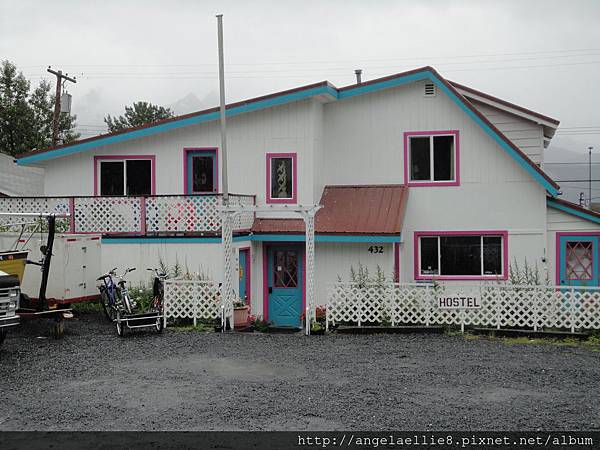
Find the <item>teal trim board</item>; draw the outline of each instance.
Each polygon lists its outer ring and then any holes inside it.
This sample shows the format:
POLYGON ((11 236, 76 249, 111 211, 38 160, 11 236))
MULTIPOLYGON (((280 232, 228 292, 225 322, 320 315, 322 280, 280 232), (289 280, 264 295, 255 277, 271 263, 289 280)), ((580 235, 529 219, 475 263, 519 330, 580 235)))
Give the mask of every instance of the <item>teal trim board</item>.
MULTIPOLYGON (((161 237, 157 238, 147 237, 102 237, 101 244, 182 244, 196 243, 207 244, 213 244, 215 243, 220 244, 222 241, 221 237, 161 237)), ((233 242, 246 242, 250 241, 250 236, 247 235, 243 236, 233 236, 233 242)))
POLYGON ((547 200, 547 206, 581 218, 595 223, 600 224, 600 218, 590 214, 586 214, 586 213, 573 208, 569 208, 568 206, 560 204, 556 202, 551 200, 547 200))
MULTIPOLYGON (((317 234, 315 237, 315 242, 346 243, 393 243, 402 241, 400 235, 385 236, 371 235, 325 235, 317 234)), ((251 241, 266 242, 305 242, 305 234, 257 234, 251 236, 251 241)))
MULTIPOLYGON (((220 244, 222 241, 221 237, 161 237, 157 238, 147 237, 102 237, 102 244, 179 244, 183 243, 220 244)), ((344 243, 397 243, 401 241, 401 235, 384 236, 370 235, 315 235, 315 242, 344 243)), ((260 234, 256 235, 234 236, 232 242, 305 242, 305 234, 260 234)))

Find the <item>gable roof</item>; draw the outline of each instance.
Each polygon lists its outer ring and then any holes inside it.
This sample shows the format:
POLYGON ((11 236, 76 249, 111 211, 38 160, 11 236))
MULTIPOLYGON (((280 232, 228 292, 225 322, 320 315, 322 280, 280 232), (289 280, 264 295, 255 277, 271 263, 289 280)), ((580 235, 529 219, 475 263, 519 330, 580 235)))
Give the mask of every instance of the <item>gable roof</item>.
POLYGON ((521 106, 507 101, 475 89, 450 80, 447 81, 460 91, 465 91, 464 95, 469 96, 470 93, 474 96, 484 98, 494 103, 505 106, 511 110, 515 110, 527 115, 535 117, 544 122, 547 122, 553 125, 557 126, 561 123, 559 120, 550 117, 521 106))
POLYGON ((533 122, 542 126, 545 140, 545 146, 547 146, 557 130, 560 121, 527 108, 523 107, 467 86, 448 80, 461 94, 469 99, 485 104, 533 122))
MULTIPOLYGON (((315 232, 320 234, 385 235, 400 235, 408 198, 408 187, 401 185, 329 185, 324 188, 320 202, 324 208, 319 210, 315 217, 315 232)), ((305 232, 304 219, 286 219, 256 218, 251 231, 257 234, 282 233, 296 234, 305 232)))
MULTIPOLYGON (((464 112, 473 120, 505 151, 525 170, 553 196, 558 194, 559 186, 523 152, 497 128, 468 100, 450 83, 431 67, 427 66, 421 68, 339 88, 325 81, 226 105, 226 115, 230 117, 240 114, 313 97, 325 97, 332 100, 340 100, 422 80, 430 80, 453 101, 464 112)), ((17 155, 17 164, 24 165, 80 152, 101 146, 112 144, 196 124, 219 119, 219 108, 212 108, 205 110, 156 122, 138 127, 85 139, 49 149, 17 155)))

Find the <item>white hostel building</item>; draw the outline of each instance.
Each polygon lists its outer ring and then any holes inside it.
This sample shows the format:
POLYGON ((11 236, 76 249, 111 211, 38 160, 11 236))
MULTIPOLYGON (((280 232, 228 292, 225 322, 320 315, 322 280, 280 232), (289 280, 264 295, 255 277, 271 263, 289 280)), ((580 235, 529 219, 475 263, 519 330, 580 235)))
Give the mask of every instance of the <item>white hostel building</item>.
MULTIPOLYGON (((328 284, 349 277, 350 267, 366 266, 373 275, 378 265, 388 277, 407 283, 436 279, 448 282, 496 282, 508 279, 511 263, 536 267, 554 285, 599 285, 600 215, 559 199, 559 187, 543 170, 544 152, 560 123, 554 119, 446 79, 429 66, 423 68, 341 88, 322 82, 227 105, 229 187, 232 204, 259 205, 323 205, 316 218, 316 305, 324 302, 328 284)), ((220 216, 216 208, 221 204, 222 159, 217 107, 113 134, 107 134, 19 156, 16 164, 45 169, 44 198, 1 198, 3 209, 23 211, 27 208, 71 212, 70 233, 101 233, 101 270, 124 266, 156 267, 159 258, 172 267, 176 262, 191 272, 201 272, 217 282, 223 278, 220 216)), ((239 263, 239 295, 252 304, 252 311, 277 325, 298 325, 305 300, 304 222, 296 214, 281 213, 247 213, 235 220, 234 243, 239 263)), ((145 280, 148 274, 140 269, 131 275, 145 280)))

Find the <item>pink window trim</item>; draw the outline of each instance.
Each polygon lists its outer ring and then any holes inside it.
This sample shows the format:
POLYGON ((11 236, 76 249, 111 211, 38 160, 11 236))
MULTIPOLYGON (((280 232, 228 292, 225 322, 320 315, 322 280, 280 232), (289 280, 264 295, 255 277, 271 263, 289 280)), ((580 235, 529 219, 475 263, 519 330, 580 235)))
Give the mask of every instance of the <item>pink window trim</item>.
POLYGON ((583 232, 556 232, 555 235, 555 286, 561 286, 560 279, 561 281, 560 272, 561 264, 560 257, 560 253, 561 237, 565 236, 582 237, 593 237, 597 236, 600 237, 600 232, 589 231, 589 232, 581 231, 583 232))
POLYGON ((266 195, 265 199, 267 204, 293 204, 297 203, 297 153, 266 153, 266 195), (292 158, 292 198, 288 199, 275 198, 271 198, 271 160, 274 158, 292 158))
POLYGON ((238 250, 238 257, 241 257, 242 252, 247 252, 246 269, 246 293, 247 297, 246 304, 251 306, 251 302, 252 298, 251 293, 251 275, 252 253, 252 249, 250 245, 245 247, 240 247, 238 250))
POLYGON ((414 280, 453 280, 457 281, 480 280, 508 280, 508 232, 505 230, 479 230, 477 231, 420 231, 414 232, 413 250, 414 254, 414 280), (503 268, 503 272, 501 276, 494 275, 485 275, 467 276, 461 275, 457 276, 445 275, 420 275, 420 237, 427 237, 450 236, 489 236, 487 235, 502 236, 503 268))
POLYGON ((460 135, 459 130, 436 130, 434 131, 424 131, 404 132, 404 185, 413 187, 449 186, 460 186, 460 135), (408 164, 409 156, 409 138, 415 136, 434 136, 437 135, 453 135, 455 138, 455 181, 409 181, 409 168, 408 164))
POLYGON ((196 147, 192 148, 183 148, 183 191, 185 195, 191 194, 214 193, 219 193, 219 170, 218 151, 218 147, 196 147), (214 152, 215 156, 215 188, 214 192, 189 192, 188 185, 188 154, 192 152, 214 152))
POLYGON ((156 172, 155 155, 102 155, 100 156, 94 156, 93 164, 94 164, 93 178, 94 186, 94 196, 98 196, 99 188, 99 172, 98 170, 100 161, 112 161, 135 160, 141 159, 142 160, 151 160, 151 195, 155 195, 156 179, 156 172))

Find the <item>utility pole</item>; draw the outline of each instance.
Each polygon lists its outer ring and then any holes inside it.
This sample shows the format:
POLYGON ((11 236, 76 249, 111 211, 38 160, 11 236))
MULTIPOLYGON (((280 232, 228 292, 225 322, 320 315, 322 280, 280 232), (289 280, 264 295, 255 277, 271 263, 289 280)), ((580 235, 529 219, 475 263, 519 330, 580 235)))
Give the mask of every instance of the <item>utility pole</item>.
POLYGON ((55 71, 49 65, 47 72, 51 73, 57 77, 56 87, 55 104, 53 119, 53 124, 52 145, 54 148, 57 144, 58 140, 59 122, 61 106, 61 94, 62 90, 63 80, 73 82, 71 83, 76 83, 76 77, 69 77, 68 74, 63 74, 61 70, 55 71))
POLYGON ((220 99, 220 119, 221 141, 222 169, 222 178, 223 206, 229 206, 229 198, 228 183, 226 134, 226 118, 225 95, 224 70, 223 32, 223 22, 222 20, 223 14, 217 15, 218 27, 218 44, 219 66, 220 99))
POLYGON ((591 211, 592 195, 592 160, 591 162, 593 146, 589 146, 588 148, 589 154, 589 177, 588 192, 588 196, 589 202, 588 207, 591 211))

